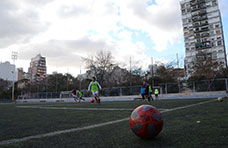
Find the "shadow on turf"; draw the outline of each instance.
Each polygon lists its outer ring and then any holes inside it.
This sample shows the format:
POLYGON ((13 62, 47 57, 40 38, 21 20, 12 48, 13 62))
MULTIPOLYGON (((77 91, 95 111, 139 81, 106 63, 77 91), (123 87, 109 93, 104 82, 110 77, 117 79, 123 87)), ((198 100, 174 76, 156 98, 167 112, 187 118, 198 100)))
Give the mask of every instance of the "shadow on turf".
POLYGON ((146 147, 170 147, 174 146, 174 144, 175 142, 171 139, 166 136, 167 135, 162 134, 160 135, 157 136, 157 137, 150 139, 143 139, 138 137, 134 135, 136 137, 132 139, 134 142, 133 141, 134 145, 133 147, 143 146, 146 147))

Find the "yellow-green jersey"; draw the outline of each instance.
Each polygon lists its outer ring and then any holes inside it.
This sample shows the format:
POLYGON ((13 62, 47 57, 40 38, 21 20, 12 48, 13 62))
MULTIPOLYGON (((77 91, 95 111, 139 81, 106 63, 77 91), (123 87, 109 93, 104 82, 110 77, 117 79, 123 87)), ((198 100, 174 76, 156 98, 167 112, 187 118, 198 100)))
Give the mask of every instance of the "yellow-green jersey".
POLYGON ((152 94, 152 89, 150 85, 149 88, 149 93, 152 94))
POLYGON ((93 81, 91 82, 90 83, 88 89, 89 91, 90 89, 93 94, 93 92, 97 92, 100 90, 98 89, 102 89, 101 88, 100 84, 96 81, 95 82, 93 81))
POLYGON ((158 89, 155 89, 155 94, 159 94, 159 93, 158 89))
POLYGON ((78 91, 78 94, 80 98, 83 96, 82 92, 80 91, 78 91))

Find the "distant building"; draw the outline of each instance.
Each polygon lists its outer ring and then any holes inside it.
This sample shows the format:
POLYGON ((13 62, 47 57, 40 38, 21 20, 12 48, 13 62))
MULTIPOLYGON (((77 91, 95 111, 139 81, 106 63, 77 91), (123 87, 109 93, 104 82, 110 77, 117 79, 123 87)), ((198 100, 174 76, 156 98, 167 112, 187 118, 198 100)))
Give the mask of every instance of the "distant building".
POLYGON ((176 79, 184 78, 184 68, 175 68, 173 69, 169 69, 175 74, 173 75, 177 78, 176 79))
POLYGON ((86 74, 80 74, 77 76, 77 80, 78 79, 81 81, 85 79, 88 79, 88 75, 86 74))
POLYGON ((39 53, 37 56, 31 59, 30 66, 28 69, 28 72, 30 76, 30 80, 33 81, 40 81, 46 77, 47 71, 46 62, 46 58, 41 56, 39 53))
POLYGON ((25 75, 26 75, 23 69, 24 68, 19 68, 17 69, 18 73, 18 81, 24 79, 25 79, 25 75))
POLYGON ((215 63, 222 67, 227 67, 226 53, 225 49, 225 45, 223 31, 221 16, 217 0, 182 0, 180 3, 181 7, 183 28, 185 44, 185 73, 187 77, 191 76, 194 72, 194 67, 195 63, 205 63, 210 62, 215 63))
POLYGON ((11 62, 6 61, 8 62, 0 63, 0 78, 6 80, 11 81, 15 80, 13 81, 17 81, 18 80, 17 76, 17 72, 15 68, 15 65, 11 64, 9 63, 11 62))

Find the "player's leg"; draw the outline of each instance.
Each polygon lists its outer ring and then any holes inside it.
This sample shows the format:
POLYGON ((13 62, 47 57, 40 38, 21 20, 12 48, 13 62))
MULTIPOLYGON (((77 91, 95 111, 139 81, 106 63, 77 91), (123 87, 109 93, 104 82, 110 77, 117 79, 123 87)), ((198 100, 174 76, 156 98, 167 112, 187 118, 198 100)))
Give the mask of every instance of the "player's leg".
POLYGON ((73 97, 74 101, 77 102, 77 101, 76 97, 73 97))
POLYGON ((98 93, 95 94, 96 101, 99 105, 99 98, 97 94, 98 93))
POLYGON ((80 100, 77 96, 77 102, 80 103, 80 100))
POLYGON ((95 94, 97 95, 99 105, 101 103, 101 99, 100 98, 99 93, 95 94))
POLYGON ((93 96, 95 99, 98 104, 98 98, 97 100, 96 92, 93 92, 93 96))
POLYGON ((152 102, 153 101, 154 101, 152 94, 151 92, 150 94, 152 102))
POLYGON ((147 100, 148 98, 148 102, 150 102, 151 96, 149 93, 147 100))
POLYGON ((144 94, 141 94, 142 98, 142 100, 143 102, 145 98, 144 94))
POLYGON ((155 96, 156 100, 158 97, 158 95, 156 93, 155 96))
POLYGON ((85 99, 81 97, 79 98, 84 101, 85 101, 85 99))

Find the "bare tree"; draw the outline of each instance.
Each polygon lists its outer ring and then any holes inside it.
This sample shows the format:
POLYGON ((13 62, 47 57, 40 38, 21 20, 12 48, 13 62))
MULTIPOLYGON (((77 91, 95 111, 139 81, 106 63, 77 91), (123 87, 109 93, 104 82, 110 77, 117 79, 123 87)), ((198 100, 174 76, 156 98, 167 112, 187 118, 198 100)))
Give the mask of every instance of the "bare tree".
POLYGON ((114 59, 110 51, 104 51, 102 50, 98 52, 93 56, 91 56, 91 55, 86 58, 83 58, 84 63, 85 61, 86 67, 90 72, 90 74, 96 76, 98 80, 99 80, 101 84, 104 84, 106 81, 108 84, 110 76, 113 69, 116 64, 114 63, 114 59))

